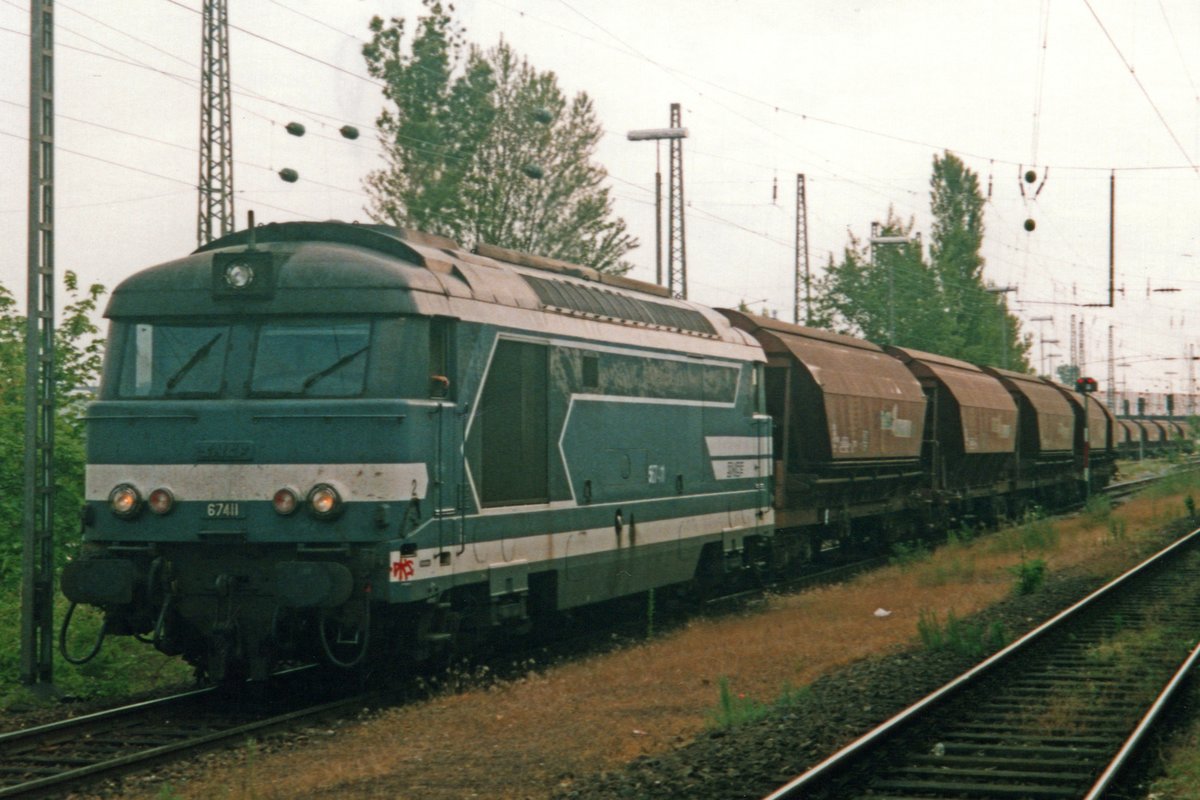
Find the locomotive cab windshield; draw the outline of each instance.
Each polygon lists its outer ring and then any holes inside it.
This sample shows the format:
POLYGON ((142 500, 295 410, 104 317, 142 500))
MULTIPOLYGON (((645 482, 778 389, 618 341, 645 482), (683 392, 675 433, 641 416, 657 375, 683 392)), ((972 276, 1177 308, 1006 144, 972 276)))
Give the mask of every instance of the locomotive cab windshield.
POLYGON ((321 318, 264 317, 256 320, 220 321, 115 321, 111 336, 110 373, 115 379, 101 389, 103 399, 196 399, 238 397, 249 398, 344 398, 401 396, 418 391, 403 393, 396 365, 404 346, 404 319, 338 316, 321 318))

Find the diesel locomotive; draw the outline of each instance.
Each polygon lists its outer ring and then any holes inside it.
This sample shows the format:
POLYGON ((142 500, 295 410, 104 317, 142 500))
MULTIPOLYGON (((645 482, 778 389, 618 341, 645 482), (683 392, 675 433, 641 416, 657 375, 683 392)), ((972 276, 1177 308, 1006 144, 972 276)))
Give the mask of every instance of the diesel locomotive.
POLYGON ((420 661, 463 641, 520 635, 537 621, 590 604, 670 586, 703 590, 813 560, 836 548, 877 548, 950 520, 993 519, 1032 503, 1053 504, 1079 495, 1084 475, 1099 486, 1112 476, 1113 420, 1098 402, 1034 378, 674 299, 662 287, 484 244, 468 252, 451 240, 387 226, 326 222, 259 225, 215 241, 185 257, 135 274, 114 289, 106 310, 110 331, 99 397, 87 410, 88 452, 82 550, 61 574, 66 598, 104 610, 103 634, 139 636, 163 652, 180 655, 213 681, 265 677, 278 662, 315 659, 351 669, 372 658, 420 661))

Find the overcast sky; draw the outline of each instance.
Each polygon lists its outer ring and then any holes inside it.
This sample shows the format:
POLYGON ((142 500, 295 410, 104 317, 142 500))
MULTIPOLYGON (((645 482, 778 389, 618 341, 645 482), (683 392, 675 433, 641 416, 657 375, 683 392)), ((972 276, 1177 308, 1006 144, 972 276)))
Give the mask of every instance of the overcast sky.
MULTIPOLYGON (((591 94, 606 132, 597 156, 609 172, 617 210, 644 245, 632 253, 635 277, 654 280, 654 144, 625 139, 628 129, 667 126, 670 103, 679 102, 690 134, 684 154, 689 298, 721 307, 744 301, 792 318, 796 173, 807 175, 810 254, 816 270, 892 207, 929 236, 928 188, 932 157, 948 148, 992 187, 986 212, 985 277, 999 286, 1016 286, 1008 300, 1023 318, 1051 316, 1054 322, 1027 323, 1027 332, 1062 341, 1044 349, 1067 356, 1071 314, 1086 319, 1086 370, 1105 379, 1109 325, 1114 325, 1121 379, 1132 389, 1183 389, 1189 368, 1181 359, 1198 324, 1200 184, 1200 6, 1190 0, 816 0, 733 2, 666 0, 463 0, 455 10, 471 41, 487 47, 505 38, 539 69, 555 71, 565 92, 591 94), (1113 311, 1072 305, 1107 302, 1109 183, 1115 169, 1117 306, 1113 311), (1045 182, 1037 199, 1022 195, 1018 174, 1032 165, 1045 182)), ((200 0, 57 0, 56 267, 111 287, 130 272, 187 253, 196 246, 200 0)), ((367 221, 361 176, 381 163, 372 124, 383 105, 380 87, 365 74, 360 50, 371 15, 417 17, 423 8, 413 0, 230 0, 237 225, 252 208, 259 222, 327 218, 367 221), (287 185, 274 174, 283 166, 298 170, 301 181, 287 185), (347 122, 364 133, 352 144, 336 133, 347 122), (293 119, 309 127, 301 140, 282 130, 293 119)), ((29 0, 0 0, 0 164, 1 283, 24 300, 29 0)))

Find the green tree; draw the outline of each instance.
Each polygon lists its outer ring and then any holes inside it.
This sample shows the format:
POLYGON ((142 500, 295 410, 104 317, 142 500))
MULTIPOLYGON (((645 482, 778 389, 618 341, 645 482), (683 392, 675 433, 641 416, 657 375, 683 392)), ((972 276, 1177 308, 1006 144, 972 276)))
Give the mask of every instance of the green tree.
MULTIPOLYGON (((925 351, 944 352, 950 330, 936 276, 924 259, 920 243, 875 245, 872 259, 872 245, 860 239, 851 232, 840 262, 834 262, 831 255, 825 274, 817 283, 817 324, 883 344, 892 343, 925 351)), ((900 221, 890 209, 887 220, 880 228, 880 236, 913 238, 914 221, 900 221)))
POLYGON ((552 72, 539 72, 504 42, 485 52, 467 43, 461 28, 437 0, 424 0, 426 9, 409 47, 405 47, 405 19, 371 20, 372 39, 363 50, 370 74, 385 81, 384 97, 392 104, 377 120, 386 152, 386 166, 369 174, 365 182, 371 201, 369 212, 375 220, 450 236, 468 246, 483 242, 584 264, 607 271, 624 271, 623 256, 637 244, 622 219, 613 217, 605 170, 591 160, 602 133, 591 99, 584 92, 567 99, 552 72))
MULTIPOLYGON (((54 533, 56 561, 59 567, 79 550, 79 512, 84 499, 85 458, 84 404, 93 394, 99 376, 104 343, 93 320, 105 287, 95 284, 82 289, 74 273, 63 274, 65 306, 56 326, 54 355, 57 410, 54 435, 55 505, 54 533)), ((0 704, 28 699, 17 683, 18 671, 23 492, 25 317, 17 313, 13 295, 0 284, 0 532, 0 676, 0 704)), ((128 637, 110 637, 98 657, 83 667, 68 666, 55 652, 54 683, 65 692, 77 695, 125 694, 186 680, 186 665, 150 651, 147 646, 128 637)), ((92 645, 100 629, 103 615, 92 608, 77 609, 68 639, 71 650, 79 655, 92 645)), ((55 624, 63 620, 67 603, 62 594, 56 594, 55 624)))
POLYGON ((409 53, 404 53, 405 19, 393 18, 387 26, 379 16, 370 21, 372 40, 362 49, 369 73, 384 82, 383 94, 396 108, 383 111, 376 121, 385 145, 386 168, 370 173, 364 181, 371 200, 370 213, 376 219, 458 238, 467 230, 465 186, 475 164, 476 153, 491 130, 496 111, 491 98, 495 87, 491 69, 476 48, 467 46, 461 32, 439 3, 426 2, 428 16, 420 17, 409 53))
POLYGON ((980 190, 978 176, 955 155, 947 151, 941 157, 934 155, 931 182, 931 210, 933 218, 930 247, 930 261, 942 291, 944 306, 950 318, 953 337, 944 353, 967 361, 1005 367, 1019 371, 1030 371, 1027 355, 1032 345, 1032 337, 1020 337, 1020 320, 1008 311, 1005 293, 985 282, 982 275, 984 259, 981 253, 984 234, 984 198, 980 190))
MULTIPOLYGON (((917 244, 881 244, 874 247, 852 234, 839 262, 831 258, 824 277, 817 283, 818 324, 880 343, 892 343, 977 363, 1030 371, 1027 357, 1033 338, 1020 336, 1020 320, 1008 311, 1004 292, 983 281, 983 200, 976 175, 951 153, 934 157, 931 181, 931 208, 933 219, 928 262, 917 244)), ((880 235, 912 238, 914 223, 900 221, 890 209, 887 220, 881 227, 880 235)))
MULTIPOLYGON (((67 303, 55 331, 55 380, 57 413, 55 429, 55 539, 64 545, 73 544, 78 527, 78 512, 83 503, 85 458, 83 420, 83 405, 97 382, 102 359, 103 341, 92 319, 105 288, 97 283, 81 292, 76 275, 67 271, 63 277, 67 303)), ((19 578, 24 484, 23 455, 24 449, 25 317, 16 313, 16 304, 10 292, 0 284, 0 530, 9 533, 0 539, 0 590, 14 589, 19 578)), ((55 547, 60 563, 69 553, 70 547, 55 547)))

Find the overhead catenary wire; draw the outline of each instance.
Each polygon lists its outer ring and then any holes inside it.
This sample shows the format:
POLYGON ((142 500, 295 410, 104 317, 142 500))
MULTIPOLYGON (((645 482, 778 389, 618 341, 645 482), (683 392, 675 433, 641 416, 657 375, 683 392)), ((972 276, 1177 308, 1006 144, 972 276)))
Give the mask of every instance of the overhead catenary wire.
MULTIPOLYGON (((762 229, 762 226, 752 221, 754 215, 744 214, 727 215, 729 220, 742 228, 751 230, 762 229)), ((1069 257, 1065 260, 1075 264, 1080 269, 1087 268, 1087 258, 1077 250, 1073 253, 1074 258, 1069 257)), ((1130 168, 1141 170, 1166 169, 1179 170, 1192 168, 1173 165, 1159 166, 1149 165, 1144 165, 1130 168)), ((891 188, 881 184, 874 187, 870 190, 875 192, 879 197, 892 198, 891 188)), ((1070 232, 1070 227, 1063 224, 1053 226, 1047 226, 1046 232, 1061 236, 1062 232, 1070 232)), ((1009 240, 1005 237, 991 239, 1001 250, 1009 250, 1012 246, 1009 240)), ((1003 265, 1004 261, 1003 256, 993 256, 989 258, 989 264, 1003 265)), ((1003 213, 997 213, 990 216, 992 220, 1003 221, 1003 213)), ((761 169, 777 169, 773 164, 762 164, 761 169)), ((273 123, 282 124, 279 119, 270 119, 265 116, 263 118, 273 123)), ((917 198, 917 192, 910 192, 909 197, 917 198)), ((1079 241, 1075 236, 1069 240, 1073 242, 1079 241)), ((782 252, 783 247, 782 243, 777 243, 782 252)), ((824 178, 824 180, 834 180, 834 178, 824 178)), ((724 224, 719 221, 713 224, 724 224)), ((1038 255, 1039 260, 1044 255, 1038 255)), ((696 207, 695 200, 692 207, 696 207)), ((858 195, 864 198, 865 195, 858 195)), ((837 227, 842 227, 840 223, 837 227)), ((962 154, 968 156, 970 154, 962 154)), ((1118 168, 1123 170, 1126 168, 1118 168)))

